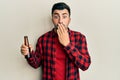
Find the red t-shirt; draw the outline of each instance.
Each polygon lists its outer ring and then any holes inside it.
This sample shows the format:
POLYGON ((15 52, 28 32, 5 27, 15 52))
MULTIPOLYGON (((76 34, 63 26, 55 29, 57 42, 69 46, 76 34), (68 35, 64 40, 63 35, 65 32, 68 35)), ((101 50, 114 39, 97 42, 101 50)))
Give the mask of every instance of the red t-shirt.
POLYGON ((56 58, 55 67, 56 69, 55 80, 65 80, 66 74, 65 76, 66 72, 65 74, 66 70, 65 67, 66 69, 66 60, 65 62, 66 58, 66 55, 64 50, 58 39, 58 37, 55 38, 55 42, 56 52, 55 50, 56 58))

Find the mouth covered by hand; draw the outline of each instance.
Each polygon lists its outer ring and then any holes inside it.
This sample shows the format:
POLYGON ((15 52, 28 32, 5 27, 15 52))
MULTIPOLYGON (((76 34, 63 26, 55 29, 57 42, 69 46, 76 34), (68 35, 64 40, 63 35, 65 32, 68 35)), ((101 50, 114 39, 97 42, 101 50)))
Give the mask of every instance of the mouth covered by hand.
POLYGON ((57 23, 59 24, 55 25, 55 29, 58 29, 59 26, 57 25, 62 24, 66 29, 65 24, 61 23, 57 23))

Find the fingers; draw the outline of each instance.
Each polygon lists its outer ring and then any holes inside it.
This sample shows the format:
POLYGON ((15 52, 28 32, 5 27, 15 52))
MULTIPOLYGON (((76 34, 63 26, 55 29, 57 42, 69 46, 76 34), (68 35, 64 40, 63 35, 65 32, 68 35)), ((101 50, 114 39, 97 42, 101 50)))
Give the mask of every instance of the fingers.
POLYGON ((64 46, 68 45, 70 41, 68 32, 67 27, 64 26, 64 24, 58 24, 58 28, 57 31, 59 42, 64 46))
POLYGON ((65 25, 61 23, 62 24, 58 24, 59 28, 58 26, 58 31, 59 29, 61 33, 63 33, 67 30, 65 30, 65 25))
POLYGON ((66 34, 68 30, 67 29, 63 23, 59 23, 58 26, 57 33, 59 37, 66 34))
POLYGON ((21 47, 21 52, 23 55, 27 55, 29 52, 28 47, 23 44, 21 47))
POLYGON ((59 29, 57 29, 57 33, 60 38, 61 34, 61 33, 59 29))
POLYGON ((58 26, 58 27, 57 31, 58 35, 62 35, 63 34, 64 36, 65 32, 66 34, 68 30, 67 29, 63 23, 59 23, 58 26))

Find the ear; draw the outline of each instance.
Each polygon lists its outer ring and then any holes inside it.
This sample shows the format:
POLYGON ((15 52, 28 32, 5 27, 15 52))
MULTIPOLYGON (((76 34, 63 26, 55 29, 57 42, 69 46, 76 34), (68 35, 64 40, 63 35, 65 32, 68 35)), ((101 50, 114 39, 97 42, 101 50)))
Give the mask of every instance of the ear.
POLYGON ((53 17, 51 17, 52 22, 53 21, 53 17))
POLYGON ((51 20, 54 25, 54 23, 53 16, 52 18, 51 16, 51 20))

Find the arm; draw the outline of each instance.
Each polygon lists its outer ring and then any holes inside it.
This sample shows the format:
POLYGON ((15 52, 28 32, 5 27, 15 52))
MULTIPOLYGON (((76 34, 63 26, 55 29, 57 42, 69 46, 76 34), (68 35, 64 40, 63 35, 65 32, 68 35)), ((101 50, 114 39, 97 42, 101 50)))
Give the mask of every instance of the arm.
POLYGON ((77 67, 82 69, 83 71, 88 69, 89 66, 91 62, 91 60, 88 52, 86 40, 84 36, 82 36, 82 38, 78 41, 80 42, 78 42, 74 45, 70 43, 66 46, 64 48, 68 55, 70 59, 74 62, 77 67))
POLYGON ((87 48, 87 44, 85 36, 80 34, 81 33, 78 33, 74 34, 76 33, 71 33, 70 37, 73 37, 71 39, 77 44, 72 44, 72 42, 70 42, 70 40, 69 36, 68 31, 63 24, 58 24, 59 28, 58 26, 57 32, 59 41, 64 47, 64 48, 68 55, 70 59, 74 62, 77 67, 83 69, 81 70, 85 70, 88 69, 89 65, 90 65, 91 61, 87 48), (74 36, 75 35, 77 36, 74 36), (78 42, 75 42, 76 41, 78 42))
POLYGON ((41 65, 42 61, 41 62, 42 58, 42 50, 41 39, 39 39, 36 45, 36 51, 32 51, 30 54, 30 58, 26 57, 24 58, 26 58, 28 63, 34 68, 37 68, 41 65))

